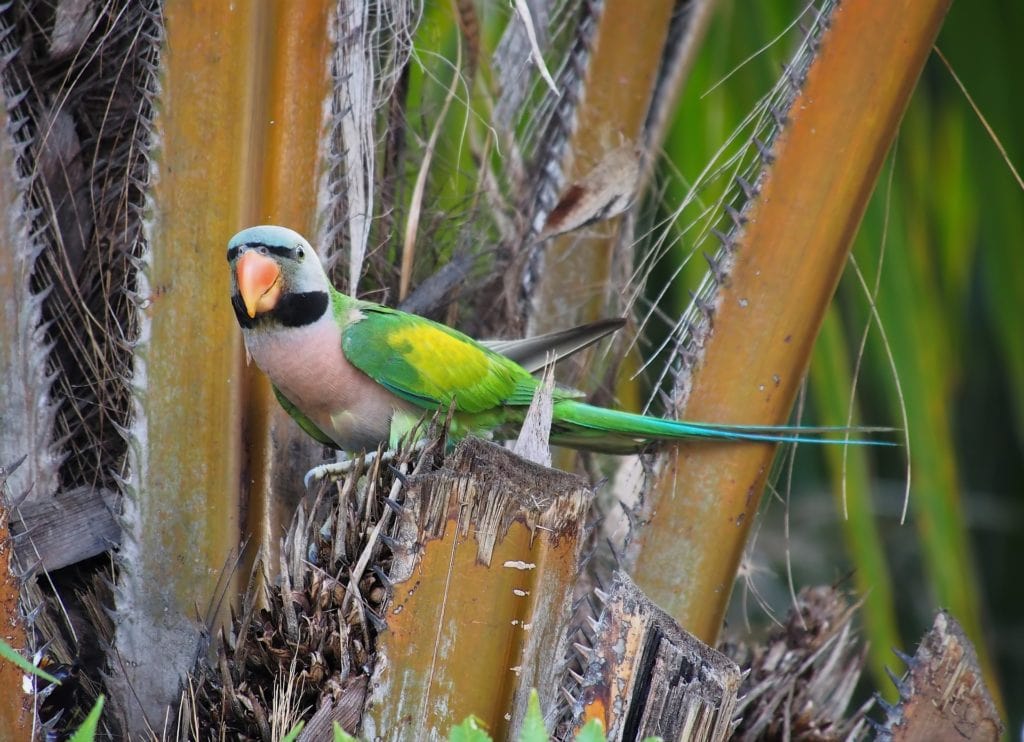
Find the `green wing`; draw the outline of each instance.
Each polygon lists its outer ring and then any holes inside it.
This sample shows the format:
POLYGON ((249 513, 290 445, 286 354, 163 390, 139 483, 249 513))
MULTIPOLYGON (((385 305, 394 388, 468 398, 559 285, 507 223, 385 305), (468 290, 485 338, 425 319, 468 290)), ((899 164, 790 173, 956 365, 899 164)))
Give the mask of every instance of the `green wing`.
POLYGON ((321 430, 293 404, 283 395, 277 387, 272 385, 274 393, 279 403, 284 409, 307 434, 322 444, 334 448, 338 448, 337 444, 321 430))
POLYGON ((359 309, 364 317, 347 325, 343 332, 343 352, 351 363, 397 396, 425 409, 447 408, 454 401, 458 412, 479 413, 506 405, 530 404, 537 381, 516 363, 485 348, 462 333, 424 318, 373 304, 360 304, 359 309))

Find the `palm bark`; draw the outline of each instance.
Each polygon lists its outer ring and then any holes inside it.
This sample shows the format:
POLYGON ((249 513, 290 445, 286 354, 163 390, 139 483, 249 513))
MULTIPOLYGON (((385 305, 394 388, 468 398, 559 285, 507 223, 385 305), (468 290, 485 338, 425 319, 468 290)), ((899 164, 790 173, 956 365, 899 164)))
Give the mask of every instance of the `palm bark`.
POLYGON ((241 495, 249 494, 249 525, 265 539, 277 541, 269 495, 276 470, 270 462, 269 445, 299 434, 279 429, 282 414, 271 411, 267 384, 247 375, 237 324, 228 306, 229 286, 223 259, 225 241, 240 227, 255 220, 282 220, 309 231, 314 221, 317 145, 326 90, 327 3, 307 4, 291 13, 271 4, 228 5, 182 2, 167 5, 161 95, 156 137, 159 146, 141 294, 144 302, 135 366, 136 410, 130 434, 130 472, 126 487, 121 571, 117 588, 118 625, 112 661, 119 704, 131 734, 161 727, 165 708, 176 699, 181 676, 192 667, 201 649, 197 610, 206 625, 216 624, 228 605, 223 595, 232 595, 234 560, 243 537, 241 495))
MULTIPOLYGON (((715 300, 713 328, 698 366, 690 378, 688 395, 678 412, 687 420, 776 424, 785 422, 809 361, 809 355, 885 155, 950 2, 906 3, 898 8, 851 0, 837 7, 811 67, 771 153, 774 164, 765 174, 735 240, 735 261, 715 300)), ((664 460, 647 504, 656 521, 639 534, 635 572, 640 585, 688 629, 709 642, 716 638, 774 454, 774 446, 758 444, 707 446, 687 443, 664 460)))

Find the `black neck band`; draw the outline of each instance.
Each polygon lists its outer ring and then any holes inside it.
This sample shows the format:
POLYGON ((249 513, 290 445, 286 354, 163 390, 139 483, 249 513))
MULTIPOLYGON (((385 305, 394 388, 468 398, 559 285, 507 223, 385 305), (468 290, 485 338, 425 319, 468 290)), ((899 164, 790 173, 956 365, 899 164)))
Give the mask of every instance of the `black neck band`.
POLYGON ((328 309, 329 299, 327 292, 316 291, 282 295, 277 304, 271 311, 260 314, 251 319, 248 315, 241 297, 237 292, 232 298, 232 304, 237 320, 242 328, 249 329, 272 323, 287 327, 300 327, 312 324, 321 318, 328 309))

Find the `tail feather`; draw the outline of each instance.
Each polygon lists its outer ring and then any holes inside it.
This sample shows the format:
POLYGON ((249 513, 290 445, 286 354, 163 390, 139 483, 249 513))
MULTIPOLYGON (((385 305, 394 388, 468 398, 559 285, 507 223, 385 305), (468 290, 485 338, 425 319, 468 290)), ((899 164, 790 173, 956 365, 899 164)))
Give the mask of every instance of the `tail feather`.
POLYGON ((821 436, 891 432, 892 428, 876 427, 848 427, 735 425, 711 423, 696 423, 653 417, 598 407, 571 400, 563 400, 554 405, 551 442, 572 447, 618 453, 640 450, 648 443, 659 440, 709 439, 713 440, 736 441, 892 446, 897 444, 890 441, 859 438, 834 437, 830 438, 821 436))

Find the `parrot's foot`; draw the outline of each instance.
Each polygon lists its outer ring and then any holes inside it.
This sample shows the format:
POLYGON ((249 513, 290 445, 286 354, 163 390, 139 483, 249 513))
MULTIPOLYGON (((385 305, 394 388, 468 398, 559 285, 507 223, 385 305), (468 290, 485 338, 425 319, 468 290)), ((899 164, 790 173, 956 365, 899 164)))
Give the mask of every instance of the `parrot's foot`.
MULTIPOLYGON (((310 469, 304 476, 304 485, 307 490, 314 484, 324 479, 338 480, 352 471, 359 458, 347 458, 340 461, 321 464, 310 469)), ((371 451, 364 454, 363 459, 365 465, 371 464, 378 456, 377 451, 371 451)), ((382 463, 392 461, 397 451, 389 450, 383 452, 380 456, 382 463)))
MULTIPOLYGON (((304 475, 304 485, 307 490, 316 483, 326 479, 337 480, 350 473, 359 457, 322 464, 312 468, 304 475)), ((400 452, 396 449, 390 449, 379 453, 380 463, 388 463, 394 460, 400 452)), ((417 453, 423 451, 431 441, 424 439, 416 440, 406 451, 417 453)), ((362 460, 367 467, 378 458, 378 451, 370 451, 363 455, 362 460)))

